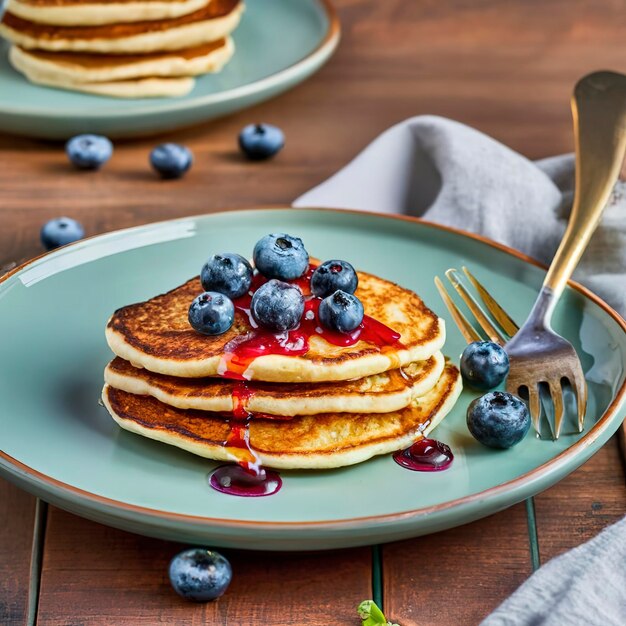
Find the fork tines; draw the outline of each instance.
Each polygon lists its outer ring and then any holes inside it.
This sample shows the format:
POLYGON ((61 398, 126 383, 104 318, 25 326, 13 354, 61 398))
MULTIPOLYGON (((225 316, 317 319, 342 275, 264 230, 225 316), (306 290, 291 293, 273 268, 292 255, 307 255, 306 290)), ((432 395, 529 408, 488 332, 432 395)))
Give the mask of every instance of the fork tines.
MULTIPOLYGON (((445 274, 451 284, 463 300, 481 328, 490 340, 501 345, 505 344, 508 336, 512 336, 519 330, 518 326, 490 294, 487 290, 467 268, 463 265, 462 270, 479 295, 484 305, 500 328, 496 327, 474 295, 466 288, 458 271, 453 268, 447 270, 445 274)), ((441 280, 435 276, 435 283, 443 300, 465 339, 469 342, 484 340, 483 336, 479 334, 463 313, 456 305, 447 292, 441 280)))
MULTIPOLYGON (((454 301, 439 278, 435 276, 435 284, 452 317, 464 338, 469 343, 487 339, 503 346, 518 332, 519 327, 483 285, 464 265, 462 271, 471 288, 465 286, 463 275, 455 269, 448 269, 444 274, 473 317, 472 323, 454 301)), ((530 384, 514 376, 507 383, 507 389, 524 389, 527 393, 527 401, 535 430, 541 435, 540 420, 544 403, 544 414, 548 413, 546 403, 547 397, 551 398, 554 409, 554 425, 547 420, 554 440, 558 438, 564 413, 564 406, 561 386, 557 389, 554 382, 546 383, 542 394, 541 384, 530 384)), ((569 380, 578 402, 578 427, 582 430, 586 401, 586 385, 580 366, 562 377, 569 380)))

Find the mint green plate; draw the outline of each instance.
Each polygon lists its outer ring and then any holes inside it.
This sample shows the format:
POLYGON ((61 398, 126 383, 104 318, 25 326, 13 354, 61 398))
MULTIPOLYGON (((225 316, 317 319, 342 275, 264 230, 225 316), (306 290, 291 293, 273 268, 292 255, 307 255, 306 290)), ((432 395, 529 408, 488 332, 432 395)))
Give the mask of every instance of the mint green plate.
POLYGON ((414 220, 359 213, 324 210, 270 209, 223 213, 154 224, 89 239, 47 255, 19 269, 0 283, 0 472, 12 481, 50 502, 91 519, 139 533, 209 545, 278 550, 335 548, 401 539, 462 524, 500 510, 552 485, 585 461, 607 441, 623 419, 622 404, 625 391, 626 323, 602 302, 579 287, 568 288, 558 308, 554 326, 576 346, 587 373, 590 395, 585 433, 573 434, 569 423, 558 442, 538 440, 531 433, 520 445, 507 451, 488 450, 471 438, 465 425, 465 409, 475 394, 465 390, 456 407, 434 434, 450 445, 457 457, 450 469, 439 473, 417 473, 402 469, 387 455, 355 466, 331 471, 282 472, 284 487, 275 497, 242 499, 218 493, 207 487, 207 474, 215 465, 202 458, 120 429, 98 403, 104 366, 112 356, 103 337, 106 320, 115 308, 168 290, 197 273, 208 254, 225 249, 249 255, 256 240, 268 232, 284 231, 301 236, 311 254, 321 258, 340 257, 418 292, 448 323, 447 353, 456 361, 464 346, 434 287, 433 278, 452 266, 469 265, 517 321, 526 317, 545 272, 515 254, 464 234, 414 220))
POLYGON ((43 138, 64 139, 81 132, 93 132, 115 137, 137 136, 169 130, 205 121, 231 113, 270 98, 294 86, 312 74, 331 56, 339 41, 339 23, 329 0, 246 0, 246 9, 240 25, 234 34, 236 54, 220 74, 199 77, 192 92, 183 98, 125 100, 78 93, 33 85, 11 67, 7 58, 8 44, 0 44, 0 131, 43 138))

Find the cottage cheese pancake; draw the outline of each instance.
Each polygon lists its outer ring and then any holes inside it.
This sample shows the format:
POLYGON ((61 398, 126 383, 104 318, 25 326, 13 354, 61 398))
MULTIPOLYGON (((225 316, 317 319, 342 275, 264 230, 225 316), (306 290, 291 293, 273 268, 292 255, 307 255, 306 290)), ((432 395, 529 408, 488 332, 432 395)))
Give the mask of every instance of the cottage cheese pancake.
POLYGON ((14 68, 26 75, 34 82, 48 81, 71 90, 76 83, 100 83, 148 77, 171 77, 190 76, 219 71, 234 53, 234 45, 230 37, 196 47, 175 51, 142 55, 102 55, 83 53, 72 53, 37 51, 28 51, 13 45, 10 51, 9 58, 14 68))
POLYGON ((25 20, 45 24, 68 26, 90 26, 126 22, 173 19, 196 11, 207 5, 210 0, 51 0, 8 0, 7 9, 12 14, 25 20))
MULTIPOLYGON (((296 417, 288 420, 251 419, 249 425, 249 445, 264 467, 282 469, 327 469, 359 463, 377 455, 389 453, 405 447, 431 431, 452 408, 461 390, 460 374, 453 365, 448 364, 438 382, 428 393, 412 402, 408 407, 398 411, 381 414, 328 413, 320 415, 296 417)), ((228 420, 211 413, 173 408, 149 396, 136 395, 105 385, 103 392, 103 402, 113 418, 120 426, 132 432, 175 446, 204 457, 220 461, 239 460, 225 444, 231 427, 228 420)))
POLYGON ((53 51, 102 53, 107 54, 141 54, 190 48, 227 37, 238 25, 244 6, 242 0, 213 0, 201 10, 173 19, 120 23, 97 26, 54 26, 47 24, 40 24, 23 19, 9 12, 5 13, 0 29, 0 35, 23 48, 53 51))
MULTIPOLYGON (((264 354, 253 359, 239 372, 245 379, 285 383, 334 381, 365 377, 429 358, 443 347, 445 336, 444 322, 431 311, 415 293, 371 274, 359 272, 357 295, 363 305, 366 316, 396 331, 400 337, 399 342, 381 347, 360 338, 352 345, 334 345, 318 334, 310 334, 307 352, 298 354, 264 354)), ((236 311, 233 326, 223 334, 211 336, 199 334, 188 324, 189 303, 204 290, 197 277, 173 290, 142 303, 124 307, 115 312, 107 324, 106 335, 109 345, 115 354, 137 366, 157 373, 190 378, 220 375, 233 368, 232 354, 237 351, 239 341, 255 334, 248 315, 240 310, 236 311)))
POLYGON ((33 83, 55 88, 80 92, 109 97, 134 99, 139 98, 181 97, 189 93, 195 85, 195 80, 191 77, 174 77, 170 78, 158 77, 149 77, 119 81, 87 82, 73 82, 36 72, 24 72, 27 79, 33 83))
MULTIPOLYGON (((383 413, 399 410, 409 405, 413 399, 423 395, 432 389, 442 374, 445 362, 442 354, 438 352, 426 361, 410 363, 401 370, 394 370, 356 380, 334 383, 291 384, 251 382, 246 385, 246 410, 253 414, 265 414, 285 416, 312 415, 331 412, 369 413, 383 413)), ((130 363, 118 357, 105 368, 105 382, 114 388, 138 395, 150 395, 164 403, 178 408, 230 413, 235 410, 235 390, 238 383, 229 380, 212 378, 194 379, 185 379, 162 375, 133 367, 130 363)))

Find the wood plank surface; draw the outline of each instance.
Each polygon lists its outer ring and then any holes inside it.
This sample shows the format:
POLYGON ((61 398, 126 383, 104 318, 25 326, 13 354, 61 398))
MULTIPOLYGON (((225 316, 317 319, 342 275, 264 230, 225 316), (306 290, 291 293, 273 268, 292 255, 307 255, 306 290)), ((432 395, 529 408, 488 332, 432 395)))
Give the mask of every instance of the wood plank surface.
POLYGON ((99 173, 77 172, 68 167, 60 145, 5 136, 0 139, 0 183, 3 224, 11 224, 11 236, 4 236, 0 250, 0 264, 40 252, 37 229, 47 219, 64 213, 83 221, 89 234, 171 217, 202 213, 224 207, 287 203, 337 170, 387 127, 410 116, 427 113, 448 116, 482 129, 530 157, 547 156, 572 149, 569 97, 573 83, 583 74, 596 68, 624 68, 623 36, 626 31, 626 17, 621 0, 484 0, 469 3, 465 0, 408 2, 404 0, 341 0, 337 3, 344 36, 336 55, 315 77, 280 98, 218 121, 156 139, 117 142, 113 160, 99 173), (235 135, 245 123, 267 120, 284 128, 287 141, 284 151, 271 163, 246 163, 238 156, 235 135), (150 147, 165 139, 185 143, 196 153, 194 168, 183 181, 160 182, 150 171, 147 162, 150 147))
POLYGON ((614 437, 582 467, 552 488, 535 498, 540 557, 542 563, 565 551, 578 545, 595 536, 607 526, 623 517, 626 512, 626 480, 616 437, 614 437))
POLYGON ((371 552, 369 548, 308 554, 254 553, 220 550, 232 563, 234 574, 233 581, 226 595, 217 602, 205 604, 190 603, 179 598, 170 587, 167 575, 168 560, 186 546, 127 533, 76 517, 50 506, 40 597, 38 626, 63 626, 85 624, 100 626, 129 624, 151 626, 155 624, 198 625, 326 626, 330 624, 353 626, 357 603, 371 596, 371 552))
POLYGON ((385 612, 387 618, 404 626, 429 626, 453 624, 459 626, 476 624, 521 584, 531 572, 526 512, 524 504, 519 504, 507 510, 471 524, 417 539, 390 544, 382 547, 383 561, 382 575, 385 612))
POLYGON ((31 552, 35 519, 35 498, 6 481, 0 478, 0 624, 4 626, 21 626, 27 623, 29 592, 29 580, 31 561, 31 552))
MULTIPOLYGON (((410 116, 427 113, 449 116, 488 133, 533 159, 572 150, 569 96, 576 78, 599 67, 625 70, 624 41, 626 18, 622 0, 481 0, 477 1, 337 0, 344 35, 336 56, 310 81, 274 100, 216 122, 154 138, 116 142, 113 160, 99 173, 76 172, 68 165, 61 145, 0 135, 0 266, 41 253, 38 228, 49 218, 64 214, 83 221, 89 235, 156 220, 253 205, 285 204, 332 174, 387 127, 410 116), (287 146, 276 159, 265 163, 247 163, 236 150, 237 131, 247 123, 264 121, 279 125, 286 132, 287 146), (149 149, 163 140, 187 144, 195 153, 194 167, 183 180, 162 182, 148 168, 149 149)), ((191 605, 179 600, 168 587, 165 565, 180 546, 109 529, 51 508, 48 520, 38 624, 223 624, 246 626, 301 624, 355 624, 354 604, 372 594, 370 551, 366 549, 322 555, 269 555, 232 553, 235 577, 229 594, 215 605, 191 605), (310 613, 311 600, 320 614, 310 613)), ((520 506, 482 521, 444 533, 382 548, 384 596, 389 616, 403 624, 474 624, 529 574, 530 561, 524 509, 520 506)), ((614 447, 608 446, 576 474, 537 499, 537 523, 543 561, 592 536, 626 510, 623 471, 614 447)), ((0 624, 25 624, 34 500, 0 482, 0 624)))

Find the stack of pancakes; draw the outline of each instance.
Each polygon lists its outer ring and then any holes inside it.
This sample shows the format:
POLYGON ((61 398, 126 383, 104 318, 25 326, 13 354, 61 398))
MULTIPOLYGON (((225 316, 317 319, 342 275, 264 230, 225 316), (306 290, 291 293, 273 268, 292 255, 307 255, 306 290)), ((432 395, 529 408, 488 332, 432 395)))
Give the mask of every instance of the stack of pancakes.
POLYGON ((55 87, 117 97, 126 98, 180 96, 189 92, 194 86, 194 76, 220 71, 234 53, 234 45, 230 35, 238 25, 244 6, 242 0, 9 0, 7 10, 0 24, 0 34, 11 42, 10 59, 12 65, 32 82, 55 87))
POLYGON ((103 402, 116 422, 125 429, 214 460, 252 463, 278 469, 317 469, 338 467, 358 463, 377 455, 407 447, 433 429, 453 406, 461 390, 459 372, 441 353, 445 338, 444 324, 415 293, 373 275, 358 272, 359 284, 356 294, 364 305, 365 313, 401 334, 400 342, 382 347, 361 341, 351 346, 332 345, 315 333, 309 339, 309 351, 302 355, 266 354, 239 365, 244 382, 218 376, 237 367, 232 353, 242 339, 255 334, 247 315, 237 310, 232 328, 220 336, 204 336, 191 329, 187 317, 190 302, 203 290, 197 277, 170 292, 116 311, 107 324, 106 337, 116 357, 106 368, 103 402), (247 450, 229 446, 229 434, 242 413, 245 417, 247 450))

